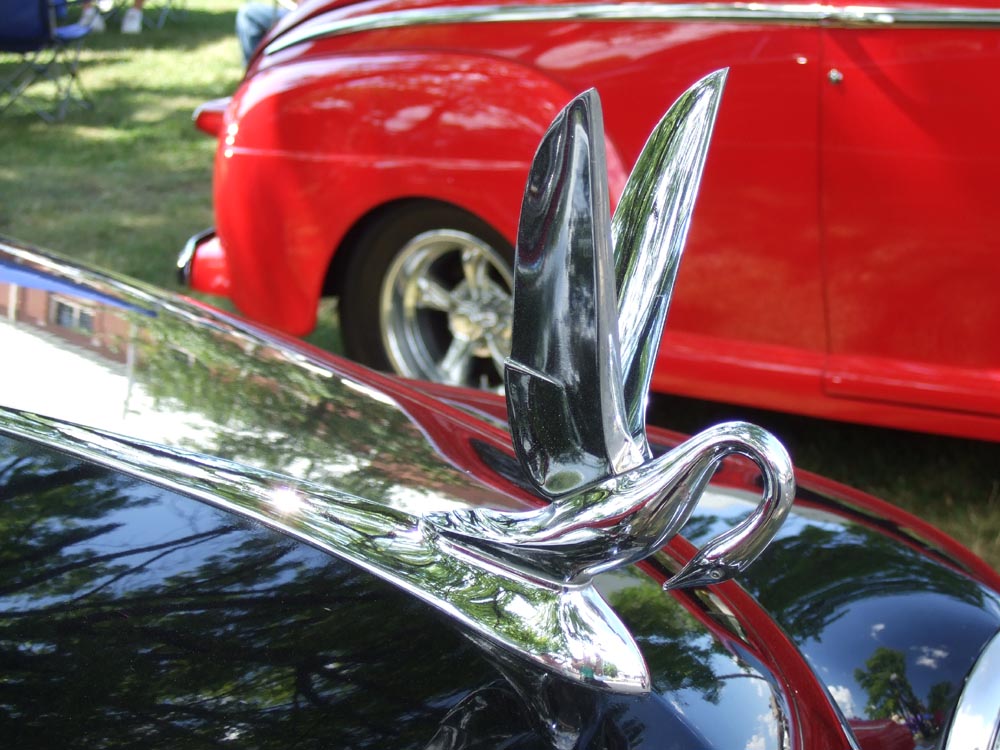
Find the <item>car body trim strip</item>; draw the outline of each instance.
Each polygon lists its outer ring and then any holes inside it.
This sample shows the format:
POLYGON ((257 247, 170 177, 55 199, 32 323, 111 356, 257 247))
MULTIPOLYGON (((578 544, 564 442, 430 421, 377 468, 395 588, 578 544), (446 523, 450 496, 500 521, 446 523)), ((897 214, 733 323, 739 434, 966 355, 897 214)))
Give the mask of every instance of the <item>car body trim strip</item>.
POLYGON ((214 227, 211 227, 194 234, 187 240, 176 262, 177 276, 178 282, 182 287, 186 287, 190 286, 192 271, 192 265, 197 247, 208 239, 214 236, 216 232, 214 227))
POLYGON ((759 3, 619 3, 576 3, 555 5, 477 5, 378 12, 310 24, 293 29, 276 39, 266 47, 265 54, 272 54, 304 42, 354 33, 405 27, 465 23, 551 22, 555 21, 716 22, 756 24, 809 25, 856 28, 957 27, 989 28, 1000 26, 1000 9, 960 7, 926 8, 894 8, 885 6, 759 3))
POLYGON ((0 434, 24 439, 187 495, 246 518, 250 518, 350 562, 399 587, 463 624, 474 638, 483 638, 543 669, 589 686, 628 694, 644 694, 650 690, 649 671, 634 639, 592 584, 569 586, 549 582, 477 557, 455 547, 421 517, 364 498, 237 463, 10 408, 0 406, 0 434))
POLYGON ((1000 746, 1000 632, 998 632, 986 646, 966 680, 946 733, 946 739, 942 747, 946 750, 966 750, 972 748, 984 750, 998 750, 1000 746))

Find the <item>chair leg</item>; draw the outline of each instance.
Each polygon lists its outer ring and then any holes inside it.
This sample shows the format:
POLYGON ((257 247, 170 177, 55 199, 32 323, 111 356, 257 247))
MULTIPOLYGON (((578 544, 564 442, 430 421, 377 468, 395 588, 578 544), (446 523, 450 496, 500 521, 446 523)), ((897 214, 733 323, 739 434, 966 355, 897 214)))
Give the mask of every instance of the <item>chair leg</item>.
POLYGON ((144 15, 144 25, 151 29, 155 28, 158 29, 162 28, 167 20, 171 17, 183 18, 187 13, 186 0, 164 0, 159 5, 158 13, 151 13, 144 15))
POLYGON ((0 114, 16 103, 50 123, 63 119, 70 107, 91 108, 92 104, 79 78, 77 70, 82 44, 82 39, 67 45, 58 44, 26 55, 21 65, 10 78, 3 82, 3 87, 0 91, 0 114), (54 106, 46 106, 26 91, 38 81, 49 81, 55 88, 54 106))
POLYGON ((22 64, 18 67, 13 75, 4 83, 4 92, 8 97, 0 108, 0 114, 6 111, 15 103, 36 114, 48 123, 53 121, 52 115, 38 104, 26 92, 36 81, 47 77, 46 71, 52 62, 52 49, 40 49, 24 55, 22 64))
POLYGON ((37 52, 28 57, 26 56, 9 77, 0 82, 0 114, 6 111, 30 85, 36 76, 34 61, 38 54, 37 52))
POLYGON ((78 68, 83 39, 81 38, 68 45, 57 47, 56 52, 63 73, 56 82, 59 99, 59 112, 58 119, 62 119, 70 105, 74 105, 82 109, 91 109, 93 105, 78 75, 78 68))

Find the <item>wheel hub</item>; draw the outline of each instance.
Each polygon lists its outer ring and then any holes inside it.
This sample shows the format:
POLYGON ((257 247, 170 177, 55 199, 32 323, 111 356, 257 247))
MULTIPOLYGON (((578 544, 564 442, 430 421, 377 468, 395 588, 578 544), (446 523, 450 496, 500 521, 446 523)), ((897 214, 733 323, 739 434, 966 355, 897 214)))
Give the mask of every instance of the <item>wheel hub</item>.
POLYGON ((431 230, 415 237, 402 249, 386 273, 381 296, 381 331, 387 354, 394 369, 402 375, 462 385, 496 388, 503 382, 505 360, 511 348, 512 280, 506 261, 495 250, 474 236, 454 230, 431 230))
POLYGON ((474 300, 467 286, 463 284, 455 290, 453 309, 449 310, 448 324, 452 335, 471 344, 473 356, 488 358, 491 354, 491 346, 505 353, 509 351, 510 341, 510 297, 494 289, 488 294, 474 300))

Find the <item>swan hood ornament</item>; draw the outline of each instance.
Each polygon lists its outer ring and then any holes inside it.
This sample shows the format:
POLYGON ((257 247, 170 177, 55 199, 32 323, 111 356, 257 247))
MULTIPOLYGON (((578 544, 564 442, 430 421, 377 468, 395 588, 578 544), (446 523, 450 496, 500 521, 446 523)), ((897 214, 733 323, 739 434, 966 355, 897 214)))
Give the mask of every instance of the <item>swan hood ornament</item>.
POLYGON ((613 220, 610 216, 602 115, 596 91, 585 92, 569 103, 547 131, 533 161, 523 200, 516 250, 512 352, 505 367, 508 414, 514 446, 521 467, 547 506, 524 513, 467 508, 433 515, 429 521, 452 543, 557 584, 584 584, 598 573, 638 561, 659 550, 688 520, 721 460, 732 453, 746 456, 758 466, 763 478, 762 500, 748 518, 706 544, 663 588, 702 586, 727 580, 744 570, 766 547, 789 511, 795 492, 792 466, 786 451, 770 433, 747 423, 725 423, 706 430, 663 455, 654 457, 645 435, 646 396, 727 72, 722 69, 703 78, 679 98, 653 131, 626 186, 613 220))
MULTIPOLYGON (((644 417, 646 392, 724 80, 722 71, 695 84, 667 113, 642 152, 612 221, 609 215, 601 114, 595 92, 573 99, 546 134, 530 172, 517 246, 513 351, 506 366, 508 409, 516 462, 502 449, 506 434, 494 425, 470 425, 498 461, 448 466, 446 486, 437 481, 441 461, 451 460, 430 443, 405 484, 434 491, 442 504, 395 503, 384 490, 400 484, 395 451, 372 454, 392 458, 392 468, 359 482, 314 481, 289 465, 275 470, 270 456, 245 458, 238 446, 216 454, 219 444, 232 442, 232 423, 217 424, 213 409, 192 422, 205 436, 196 451, 152 397, 120 405, 118 385, 93 389, 101 409, 74 399, 54 410, 45 388, 52 358, 10 355, 35 371, 0 388, 0 432, 142 478, 278 530, 378 576, 440 611, 499 663, 526 662, 541 684, 553 676, 595 689, 635 695, 649 692, 653 681, 639 644, 592 580, 596 574, 645 558, 679 532, 696 507, 721 459, 733 453, 751 457, 763 476, 761 499, 747 518, 711 540, 666 583, 669 588, 707 585, 736 575, 763 551, 789 509, 795 488, 787 455, 770 434, 746 424, 716 426, 657 457, 647 441, 644 417), (546 504, 518 513, 469 503, 467 494, 449 489, 486 478, 507 494, 513 481, 529 486, 546 504)), ((133 368, 139 377, 175 365, 175 333, 228 372, 258 372, 265 389, 285 380, 335 404, 364 404, 388 424, 420 424, 425 398, 396 381, 384 392, 346 370, 334 369, 226 315, 0 241, 0 266, 15 270, 18 281, 99 298, 132 329, 144 367, 133 368), (266 371, 246 367, 267 361, 266 371)), ((287 423, 255 408, 239 430, 286 436, 287 423)), ((35 339, 8 325, 5 351, 34 352, 35 339)))

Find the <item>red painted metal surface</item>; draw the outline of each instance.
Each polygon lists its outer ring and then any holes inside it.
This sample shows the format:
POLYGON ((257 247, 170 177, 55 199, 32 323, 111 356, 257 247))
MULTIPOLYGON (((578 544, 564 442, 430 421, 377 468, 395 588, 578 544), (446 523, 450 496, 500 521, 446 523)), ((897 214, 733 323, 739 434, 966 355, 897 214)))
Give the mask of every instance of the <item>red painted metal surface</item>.
MULTIPOLYGON (((231 277, 230 297, 245 314, 296 335, 313 328, 319 295, 337 291, 338 263, 351 251, 352 229, 386 217, 396 202, 416 198, 445 201, 480 217, 513 242, 524 179, 538 140, 555 112, 575 93, 595 85, 603 98, 613 196, 618 194, 648 132, 673 99, 694 80, 723 65, 731 71, 653 386, 662 391, 844 420, 1000 440, 1000 340, 991 330, 1000 318, 1000 243, 994 230, 1000 148, 1000 100, 987 94, 1000 71, 1000 30, 830 28, 804 25, 616 21, 436 25, 350 34, 304 43, 255 61, 224 115, 215 172, 216 221, 231 277)), ((274 39, 304 16, 318 21, 409 6, 399 0, 350 5, 310 2, 273 32, 274 39)))
POLYGON ((225 250, 217 236, 213 235, 199 243, 196 249, 196 256, 199 262, 191 264, 191 272, 190 285, 194 288, 205 293, 223 296, 228 296, 231 290, 231 276, 229 272, 227 257, 225 250))
POLYGON ((222 133, 224 114, 230 100, 229 97, 225 97, 208 101, 197 107, 192 118, 196 127, 206 134, 217 137, 222 133))
POLYGON ((1000 241, 997 236, 1000 107, 994 97, 980 96, 1000 74, 1000 30, 920 30, 891 34, 854 30, 832 30, 824 33, 824 66, 842 71, 843 83, 822 86, 824 141, 822 169, 823 237, 830 336, 826 391, 832 395, 901 403, 1000 417, 1000 338, 990 333, 1000 319, 1000 241))

